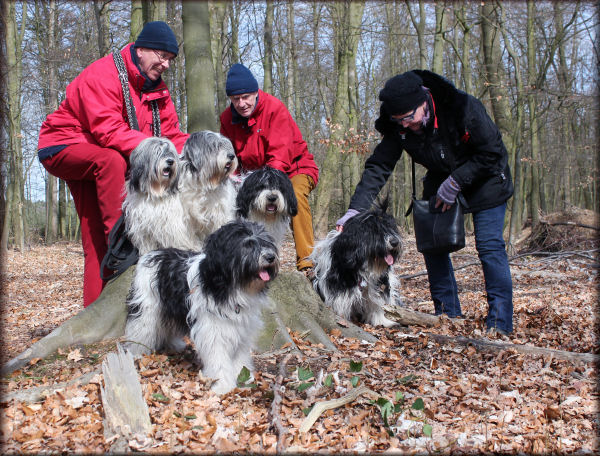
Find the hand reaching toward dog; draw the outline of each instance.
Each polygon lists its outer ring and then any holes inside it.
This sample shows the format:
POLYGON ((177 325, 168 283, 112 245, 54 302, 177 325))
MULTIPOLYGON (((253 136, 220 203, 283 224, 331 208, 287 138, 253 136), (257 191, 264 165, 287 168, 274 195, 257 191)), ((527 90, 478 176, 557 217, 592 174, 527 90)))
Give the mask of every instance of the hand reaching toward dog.
POLYGON ((354 209, 348 209, 348 210, 341 218, 336 221, 336 229, 339 233, 343 231, 343 225, 352 217, 358 214, 360 212, 354 209))

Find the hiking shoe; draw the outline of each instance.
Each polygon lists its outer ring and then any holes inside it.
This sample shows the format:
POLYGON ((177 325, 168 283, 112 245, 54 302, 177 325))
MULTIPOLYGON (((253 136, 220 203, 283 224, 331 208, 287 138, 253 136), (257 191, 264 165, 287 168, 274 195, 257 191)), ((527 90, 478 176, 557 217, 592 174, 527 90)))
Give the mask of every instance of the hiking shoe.
POLYGON ((312 267, 305 267, 300 270, 311 283, 314 282, 315 278, 316 278, 315 275, 314 268, 312 267))
POLYGON ((499 337, 497 336, 504 337, 508 337, 508 333, 501 329, 496 327, 491 327, 487 329, 486 333, 488 337, 499 337))

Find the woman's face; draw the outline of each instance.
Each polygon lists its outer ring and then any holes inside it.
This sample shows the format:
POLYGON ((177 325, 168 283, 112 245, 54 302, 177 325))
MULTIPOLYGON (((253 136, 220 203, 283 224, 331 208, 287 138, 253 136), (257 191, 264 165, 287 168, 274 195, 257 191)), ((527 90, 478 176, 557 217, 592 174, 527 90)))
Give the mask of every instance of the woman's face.
POLYGON ((426 105, 426 101, 421 104, 413 110, 406 113, 390 116, 393 120, 403 127, 415 132, 420 131, 423 125, 423 118, 425 117, 426 105))

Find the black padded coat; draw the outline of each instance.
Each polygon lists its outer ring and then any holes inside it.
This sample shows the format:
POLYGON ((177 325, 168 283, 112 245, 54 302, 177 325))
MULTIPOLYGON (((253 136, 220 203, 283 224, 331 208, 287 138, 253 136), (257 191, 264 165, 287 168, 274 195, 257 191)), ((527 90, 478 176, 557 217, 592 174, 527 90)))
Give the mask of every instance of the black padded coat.
POLYGON ((404 150, 417 162, 428 170, 423 182, 423 198, 428 199, 435 194, 441 183, 451 174, 460 187, 468 205, 464 212, 474 212, 495 207, 505 202, 513 194, 513 185, 508 162, 508 155, 499 130, 487 113, 482 103, 474 97, 456 88, 450 81, 430 71, 414 70, 423 80, 424 86, 430 90, 430 96, 428 101, 430 112, 434 113, 423 134, 419 136, 390 120, 390 115, 382 105, 375 127, 384 137, 367 160, 362 177, 351 200, 349 208, 359 210, 368 209, 389 177, 404 150))

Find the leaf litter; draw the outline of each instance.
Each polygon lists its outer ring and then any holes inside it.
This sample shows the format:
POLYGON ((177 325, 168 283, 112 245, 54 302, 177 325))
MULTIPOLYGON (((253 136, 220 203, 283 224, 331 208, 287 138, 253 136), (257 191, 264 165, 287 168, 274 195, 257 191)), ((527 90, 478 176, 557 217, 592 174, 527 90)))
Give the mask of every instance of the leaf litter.
MULTIPOLYGON (((301 352, 288 359, 280 387, 274 390, 281 362, 290 349, 255 356, 256 371, 253 378, 242 374, 240 387, 220 397, 210 391, 210 380, 200 376, 191 350, 174 356, 158 352, 136 361, 144 397, 148 405, 153 426, 150 437, 130 440, 129 450, 153 453, 246 452, 399 452, 416 455, 425 452, 478 454, 482 452, 525 453, 595 453, 599 452, 597 365, 557 359, 547 355, 523 354, 511 349, 493 352, 437 342, 423 332, 485 339, 486 302, 480 265, 456 270, 465 320, 441 319, 441 324, 432 328, 406 327, 395 329, 364 327, 380 339, 376 344, 343 338, 338 330, 329 335, 339 351, 333 354, 303 338, 304 334, 291 333, 301 352), (322 413, 306 433, 298 432, 314 404, 341 398, 363 385, 377 396, 361 395, 351 402, 322 413), (269 413, 276 394, 280 395, 279 430, 269 413)), ((48 388, 37 402, 14 399, 2 400, 0 438, 3 453, 69 452, 106 453, 113 442, 104 440, 100 391, 101 373, 82 385, 72 380, 97 370, 105 354, 114 349, 114 342, 60 350, 53 359, 41 360, 2 379, 2 395, 37 387, 48 388), (72 381, 63 388, 52 390, 52 385, 72 381)), ((514 290, 514 334, 496 340, 599 355, 597 312, 598 269, 573 257, 540 258, 532 255, 511 262, 514 290)), ((82 251, 77 244, 64 243, 51 246, 34 246, 24 252, 9 251, 6 257, 3 296, 3 363, 12 358, 81 309, 82 251)), ((404 303, 410 309, 431 313, 432 307, 425 275, 402 280, 404 303)), ((398 274, 407 276, 424 270, 422 258, 408 240, 403 258, 396 267, 398 274)), ((473 239, 469 236, 466 249, 453 255, 455 267, 476 259, 473 239)), ((282 269, 293 270, 294 248, 288 239, 282 250, 282 269)))

